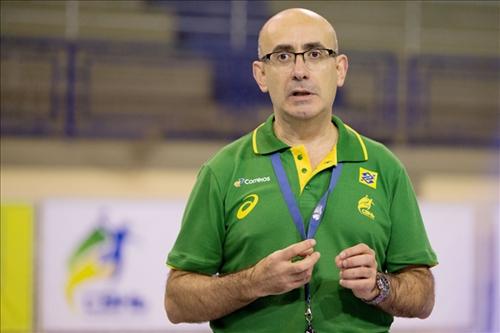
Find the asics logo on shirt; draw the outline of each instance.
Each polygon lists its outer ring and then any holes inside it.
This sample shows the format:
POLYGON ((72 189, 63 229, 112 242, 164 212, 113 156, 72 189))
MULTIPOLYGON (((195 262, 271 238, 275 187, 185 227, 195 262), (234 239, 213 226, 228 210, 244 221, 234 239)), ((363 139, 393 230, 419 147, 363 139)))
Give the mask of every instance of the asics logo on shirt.
POLYGON ((367 194, 358 201, 358 211, 363 215, 367 217, 372 220, 376 219, 374 215, 370 210, 374 204, 372 199, 369 198, 367 194))
POLYGON ((251 194, 245 197, 243 202, 240 206, 237 212, 236 217, 240 220, 244 218, 254 209, 257 204, 259 200, 259 198, 257 194, 251 194))

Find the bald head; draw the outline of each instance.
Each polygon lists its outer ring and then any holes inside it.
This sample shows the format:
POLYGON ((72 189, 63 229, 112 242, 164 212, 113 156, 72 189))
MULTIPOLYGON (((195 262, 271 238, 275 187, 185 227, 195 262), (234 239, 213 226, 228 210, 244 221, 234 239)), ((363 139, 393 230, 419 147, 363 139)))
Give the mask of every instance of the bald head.
POLYGON ((298 8, 292 8, 281 11, 269 19, 260 30, 258 42, 258 54, 259 58, 268 53, 273 52, 272 48, 276 45, 284 43, 289 44, 293 41, 300 42, 308 33, 316 36, 321 39, 325 47, 338 51, 338 44, 335 31, 331 24, 324 18, 315 12, 306 9, 298 8))

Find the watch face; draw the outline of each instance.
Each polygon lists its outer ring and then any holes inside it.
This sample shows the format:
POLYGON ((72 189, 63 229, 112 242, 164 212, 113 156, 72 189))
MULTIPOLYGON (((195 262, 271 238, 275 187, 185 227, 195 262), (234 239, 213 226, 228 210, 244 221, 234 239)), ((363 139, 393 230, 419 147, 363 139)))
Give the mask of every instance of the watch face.
POLYGON ((383 290, 386 288, 384 288, 385 286, 384 285, 383 278, 380 277, 380 275, 377 275, 376 279, 377 287, 379 290, 383 290))
POLYGON ((382 273, 378 273, 376 277, 376 283, 377 287, 380 291, 379 295, 375 297, 376 298, 372 300, 367 302, 367 303, 372 305, 376 305, 380 303, 386 299, 390 292, 390 283, 386 276, 385 277, 382 273))
POLYGON ((389 283, 389 282, 385 276, 381 274, 378 274, 377 277, 377 285, 379 289, 380 290, 388 292, 389 288, 390 288, 389 283))

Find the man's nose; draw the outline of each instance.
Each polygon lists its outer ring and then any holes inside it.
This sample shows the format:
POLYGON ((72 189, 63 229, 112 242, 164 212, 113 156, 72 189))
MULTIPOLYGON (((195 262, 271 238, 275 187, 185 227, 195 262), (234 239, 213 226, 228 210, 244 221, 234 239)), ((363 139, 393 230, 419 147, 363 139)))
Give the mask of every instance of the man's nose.
POLYGON ((293 65, 293 76, 295 80, 299 80, 300 81, 308 78, 309 72, 309 71, 306 65, 304 55, 302 54, 298 54, 300 55, 296 55, 295 61, 293 65))

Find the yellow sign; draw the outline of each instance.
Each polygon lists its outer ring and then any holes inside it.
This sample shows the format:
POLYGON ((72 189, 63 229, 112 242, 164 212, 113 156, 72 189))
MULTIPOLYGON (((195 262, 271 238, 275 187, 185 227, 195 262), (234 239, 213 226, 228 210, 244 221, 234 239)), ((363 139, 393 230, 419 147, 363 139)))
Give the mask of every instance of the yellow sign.
POLYGON ((0 265, 0 332, 9 332, 16 331, 29 332, 33 331, 33 226, 33 209, 30 205, 16 204, 2 204, 0 218, 0 248, 1 252, 0 265))

